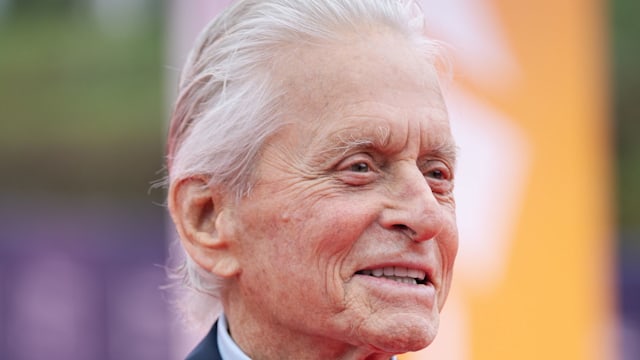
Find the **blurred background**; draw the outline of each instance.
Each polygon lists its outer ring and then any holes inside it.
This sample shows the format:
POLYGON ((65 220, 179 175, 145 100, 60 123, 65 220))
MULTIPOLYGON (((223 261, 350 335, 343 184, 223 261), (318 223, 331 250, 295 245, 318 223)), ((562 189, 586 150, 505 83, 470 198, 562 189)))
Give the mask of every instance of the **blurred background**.
MULTIPOLYGON (((166 283, 164 269, 168 239, 163 190, 151 187, 153 182, 163 177, 163 137, 179 66, 194 34, 210 16, 206 14, 191 22, 189 13, 179 10, 178 1, 132 0, 0 0, 0 359, 174 359, 179 353, 172 349, 175 329, 166 295, 159 288, 166 283)), ((592 55, 600 59, 603 82, 597 92, 603 94, 605 115, 598 118, 601 139, 597 146, 607 166, 596 166, 588 176, 604 178, 605 210, 607 231, 597 232, 606 254, 594 267, 605 269, 606 297, 613 305, 602 305, 615 321, 599 325, 612 327, 619 360, 640 360, 640 190, 640 20, 640 2, 633 0, 612 0, 607 2, 584 1, 602 11, 596 11, 599 37, 586 40, 598 42, 603 50, 592 55)), ((475 354, 490 351, 476 347, 463 355, 470 359, 491 358, 475 354)), ((590 342, 606 341, 594 337, 590 342)))

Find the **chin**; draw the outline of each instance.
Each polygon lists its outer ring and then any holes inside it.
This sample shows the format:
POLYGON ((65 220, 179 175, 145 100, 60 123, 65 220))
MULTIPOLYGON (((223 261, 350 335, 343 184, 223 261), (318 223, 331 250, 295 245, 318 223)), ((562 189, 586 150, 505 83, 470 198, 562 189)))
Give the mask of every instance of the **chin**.
POLYGON ((369 338, 369 342, 371 346, 387 353, 398 354, 417 351, 423 349, 432 343, 437 333, 439 324, 439 316, 432 319, 421 319, 401 317, 406 319, 401 319, 388 327, 381 330, 369 338))

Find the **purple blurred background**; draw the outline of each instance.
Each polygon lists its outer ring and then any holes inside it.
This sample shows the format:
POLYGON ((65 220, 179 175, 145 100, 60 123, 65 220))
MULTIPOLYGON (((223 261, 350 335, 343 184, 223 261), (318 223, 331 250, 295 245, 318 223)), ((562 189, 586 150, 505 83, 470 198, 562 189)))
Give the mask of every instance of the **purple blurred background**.
POLYGON ((134 206, 124 208, 120 206, 55 202, 18 201, 14 199, 8 207, 4 201, 0 211, 3 240, 0 247, 0 359, 169 359, 168 325, 169 321, 165 297, 159 288, 166 280, 162 265, 165 258, 163 224, 164 219, 161 210, 134 206))

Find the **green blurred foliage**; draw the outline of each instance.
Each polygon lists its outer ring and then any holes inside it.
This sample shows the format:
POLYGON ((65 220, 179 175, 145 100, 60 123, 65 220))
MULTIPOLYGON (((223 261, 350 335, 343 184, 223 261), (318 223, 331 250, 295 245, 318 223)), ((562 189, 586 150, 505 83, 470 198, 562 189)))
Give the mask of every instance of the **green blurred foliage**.
POLYGON ((53 13, 65 15, 77 8, 81 7, 89 1, 73 0, 15 0, 10 2, 10 8, 12 13, 15 13, 31 15, 35 13, 45 13, 50 15, 53 13))
MULTIPOLYGON (((617 195, 619 214, 619 225, 622 231, 640 233, 640 23, 638 19, 640 15, 640 2, 636 0, 613 0, 612 4, 613 48, 613 81, 614 95, 613 100, 616 123, 615 139, 617 158, 617 195)), ((640 236, 630 236, 628 241, 640 241, 640 236)))
POLYGON ((149 199, 148 191, 150 182, 160 177, 156 172, 161 168, 163 123, 165 118, 163 72, 163 35, 161 11, 153 19, 120 36, 110 35, 101 29, 87 10, 79 11, 72 1, 64 1, 67 11, 43 12, 56 1, 20 1, 20 11, 15 10, 0 23, 0 170, 0 195, 37 197, 42 195, 86 199, 149 199))

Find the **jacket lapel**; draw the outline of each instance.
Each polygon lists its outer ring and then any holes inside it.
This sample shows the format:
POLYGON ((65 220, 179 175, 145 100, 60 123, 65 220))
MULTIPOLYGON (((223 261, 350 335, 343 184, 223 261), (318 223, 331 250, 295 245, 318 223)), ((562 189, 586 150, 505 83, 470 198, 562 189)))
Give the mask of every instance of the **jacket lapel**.
POLYGON ((221 356, 218 350, 217 341, 217 321, 206 336, 197 346, 187 357, 186 360, 222 360, 221 356))

